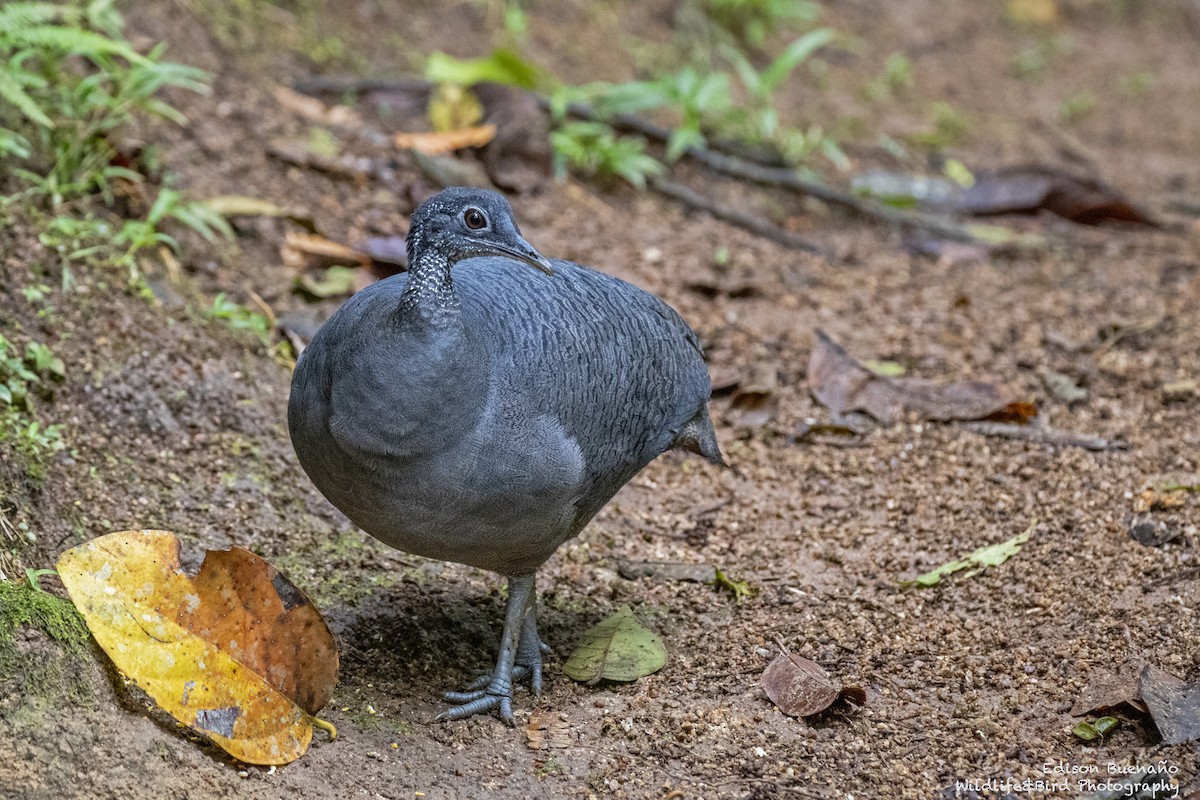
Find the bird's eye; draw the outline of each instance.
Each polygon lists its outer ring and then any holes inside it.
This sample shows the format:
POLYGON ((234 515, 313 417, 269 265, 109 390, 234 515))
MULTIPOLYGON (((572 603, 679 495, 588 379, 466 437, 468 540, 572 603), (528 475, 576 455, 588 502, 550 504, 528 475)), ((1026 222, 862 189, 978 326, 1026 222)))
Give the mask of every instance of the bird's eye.
POLYGON ((479 230, 487 227, 487 218, 478 208, 469 208, 464 212, 463 219, 468 228, 474 230, 479 230))

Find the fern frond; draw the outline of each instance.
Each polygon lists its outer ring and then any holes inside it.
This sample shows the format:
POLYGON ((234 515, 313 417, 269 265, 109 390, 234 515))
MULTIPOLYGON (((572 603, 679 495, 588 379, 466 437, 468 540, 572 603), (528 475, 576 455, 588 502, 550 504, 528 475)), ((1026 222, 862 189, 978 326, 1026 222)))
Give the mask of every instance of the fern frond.
POLYGON ((43 2, 19 2, 5 4, 0 10, 0 41, 6 33, 10 34, 23 29, 27 29, 59 19, 64 10, 64 6, 43 2))
POLYGON ((32 153, 32 146, 28 140, 15 131, 0 127, 0 158, 11 155, 21 159, 29 158, 32 153))
POLYGON ((108 55, 115 55, 134 63, 146 63, 146 59, 135 51, 127 44, 90 31, 62 26, 47 25, 7 31, 3 36, 12 42, 22 45, 38 46, 67 53, 89 57, 108 55))
POLYGON ((26 91, 22 83, 14 76, 5 71, 0 70, 0 98, 16 108, 25 118, 43 127, 53 129, 55 124, 42 108, 26 91))

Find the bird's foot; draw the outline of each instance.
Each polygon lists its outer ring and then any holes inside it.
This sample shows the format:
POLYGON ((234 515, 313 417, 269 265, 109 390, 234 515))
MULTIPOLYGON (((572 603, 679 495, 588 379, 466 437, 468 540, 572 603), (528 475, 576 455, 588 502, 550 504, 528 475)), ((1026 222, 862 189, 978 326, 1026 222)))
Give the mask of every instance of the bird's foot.
MULTIPOLYGON (((516 726, 512 710, 512 683, 502 677, 480 676, 488 681, 483 688, 472 689, 480 680, 473 681, 465 692, 446 692, 444 698, 455 705, 438 715, 438 719, 450 721, 464 719, 477 714, 485 713, 498 708, 499 717, 510 727, 516 726)), ((519 669, 513 669, 514 679, 519 675, 519 669)))
POLYGON ((549 646, 539 640, 535 652, 531 653, 532 647, 519 648, 517 656, 518 662, 513 665, 509 678, 492 673, 481 674, 461 692, 446 692, 443 698, 456 705, 439 714, 438 720, 459 720, 498 708, 501 719, 510 727, 515 725, 512 709, 512 693, 515 685, 528 679, 533 696, 540 696, 542 689, 542 654, 550 652, 549 646))
POLYGON ((500 649, 495 667, 492 672, 473 681, 464 692, 452 692, 445 695, 446 700, 456 704, 439 715, 439 720, 458 720, 497 709, 500 717, 510 727, 515 725, 512 709, 513 684, 528 678, 533 694, 540 694, 542 687, 542 654, 550 650, 539 638, 536 625, 535 598, 535 579, 533 574, 509 577, 509 594, 500 649))

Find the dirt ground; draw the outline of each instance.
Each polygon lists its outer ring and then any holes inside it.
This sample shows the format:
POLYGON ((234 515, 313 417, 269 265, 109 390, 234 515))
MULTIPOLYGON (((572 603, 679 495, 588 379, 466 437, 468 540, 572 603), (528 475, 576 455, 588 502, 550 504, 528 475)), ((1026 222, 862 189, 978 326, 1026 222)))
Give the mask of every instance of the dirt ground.
MULTIPOLYGON (((847 147, 855 167, 906 170, 875 143, 929 129, 928 103, 943 99, 966 113, 971 129, 952 153, 974 169, 1035 160, 1094 172, 1164 216, 1167 228, 1083 227, 1043 218, 1012 221, 1065 242, 1041 253, 942 261, 911 254, 900 235, 810 202, 684 172, 694 186, 763 210, 828 248, 830 256, 801 255, 651 195, 566 181, 513 200, 524 234, 542 253, 593 265, 661 294, 697 329, 719 376, 774 376, 776 408, 767 424, 750 425, 726 392, 711 404, 730 471, 672 453, 651 465, 539 572, 541 635, 554 647, 541 699, 518 693, 516 731, 489 717, 439 724, 440 696, 492 664, 504 603, 498 576, 396 553, 353 529, 311 486, 292 455, 284 422, 290 372, 257 341, 200 314, 219 290, 246 304, 254 292, 281 317, 310 328, 337 305, 300 299, 279 251, 290 222, 243 221, 236 252, 185 239, 181 279, 151 273, 152 302, 123 290, 113 276, 81 276, 82 292, 38 319, 18 290, 33 280, 58 281, 57 260, 21 220, 1 232, 0 320, 52 338, 70 376, 52 403, 70 444, 38 482, 0 463, 6 512, 38 537, 18 553, 26 566, 49 567, 61 550, 115 529, 174 529, 192 552, 241 544, 277 563, 324 611, 342 646, 342 680, 326 713, 341 734, 285 768, 244 768, 146 708, 99 654, 82 669, 91 699, 39 695, 19 678, 0 687, 0 796, 16 798, 543 798, 1003 797, 1006 791, 956 789, 956 782, 1070 780, 1070 789, 1007 790, 1010 797, 1086 797, 1088 785, 1132 765, 1164 765, 1185 796, 1200 796, 1200 744, 1163 745, 1153 727, 1133 713, 1098 746, 1072 736, 1071 704, 1092 678, 1132 659, 1186 678, 1200 677, 1200 495, 1156 515, 1181 535, 1154 548, 1129 536, 1138 493, 1164 476, 1200 483, 1200 399, 1168 400, 1163 385, 1200 377, 1200 219, 1170 212, 1171 197, 1200 201, 1200 13, 1194 3, 1066 1, 1054 32, 1072 43, 1037 82, 1012 75, 1012 59, 1045 37, 1005 22, 1000 4, 827 2, 824 21, 858 38, 832 53, 826 92, 798 82, 785 107, 805 120, 854 119, 847 147), (795 435, 805 420, 829 417, 810 396, 804 370, 818 327, 859 357, 900 361, 917 377, 994 379, 1037 405, 1049 426, 1128 442, 1128 449, 1099 452, 982 436, 961 426, 906 421, 858 438, 795 435), (583 631, 625 603, 665 638, 671 657, 663 671, 630 685, 578 686, 559 669, 583 631), (800 721, 774 709, 758 680, 781 643, 867 693, 867 704, 800 721), (1031 541, 1008 564, 921 591, 899 582, 1033 526, 1031 541), (710 564, 759 590, 741 603, 709 584, 621 578, 621 560, 710 564), (894 51, 909 56, 915 83, 897 101, 869 103, 861 90, 894 51), (1088 396, 1068 405, 1045 388, 1049 370, 1073 376, 1088 396), (1068 124, 1055 121, 1063 100, 1090 91, 1096 108, 1068 124), (550 746, 534 750, 527 731, 534 711, 550 746), (1127 87, 1142 72, 1154 77, 1144 92, 1127 87)), ((244 24, 228 14, 251 4, 177 0, 141 3, 127 17, 137 36, 170 42, 170 56, 213 72, 211 96, 172 95, 193 124, 151 129, 165 162, 195 197, 239 193, 305 209, 335 241, 402 233, 414 201, 433 188, 409 159, 395 155, 395 180, 355 182, 271 158, 267 142, 310 137, 313 124, 277 102, 273 89, 322 72, 388 78, 411 73, 432 48, 472 57, 491 47, 496 20, 485 3, 298 2, 244 24)), ((675 3, 583 3, 530 3, 529 56, 568 82, 629 79, 646 42, 669 42, 675 3)), ((55 649, 32 632, 21 640, 32 664, 55 649)), ((345 151, 371 153, 377 142, 344 140, 345 151)))

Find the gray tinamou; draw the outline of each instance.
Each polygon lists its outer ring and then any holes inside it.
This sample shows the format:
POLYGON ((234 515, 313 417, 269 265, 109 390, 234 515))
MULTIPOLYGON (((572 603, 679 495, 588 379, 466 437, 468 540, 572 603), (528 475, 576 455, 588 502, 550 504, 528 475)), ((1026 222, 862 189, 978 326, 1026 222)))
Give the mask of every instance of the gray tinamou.
POLYGON ((541 692, 543 647, 535 623, 535 571, 566 541, 576 535, 620 488, 656 456, 675 447, 723 464, 706 406, 712 387, 697 338, 677 313, 661 300, 625 282, 577 264, 544 258, 521 237, 507 200, 494 192, 452 187, 425 201, 414 211, 408 236, 409 272, 380 281, 353 296, 323 326, 300 357, 293 377, 288 416, 292 441, 304 469, 321 492, 363 530, 405 552, 475 566, 508 576, 509 593, 501 646, 494 671, 446 698, 456 704, 440 716, 457 720, 498 707, 501 718, 512 725, 512 682, 529 678, 534 693, 541 692))

